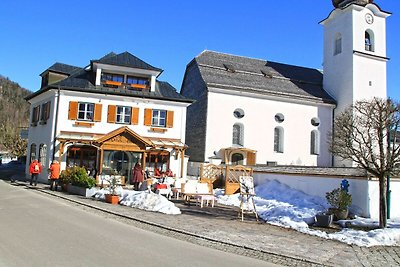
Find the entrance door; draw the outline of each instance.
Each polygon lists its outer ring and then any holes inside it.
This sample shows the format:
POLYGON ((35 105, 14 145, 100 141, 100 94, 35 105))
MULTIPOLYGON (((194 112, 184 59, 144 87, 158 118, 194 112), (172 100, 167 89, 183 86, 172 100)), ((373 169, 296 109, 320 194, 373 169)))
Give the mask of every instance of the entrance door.
POLYGON ((109 175, 121 175, 125 177, 125 181, 128 182, 131 180, 133 166, 137 163, 141 163, 142 153, 125 151, 104 151, 102 169, 102 174, 109 175))
POLYGON ((232 165, 243 165, 243 162, 244 158, 242 154, 238 153, 234 153, 231 158, 232 165))

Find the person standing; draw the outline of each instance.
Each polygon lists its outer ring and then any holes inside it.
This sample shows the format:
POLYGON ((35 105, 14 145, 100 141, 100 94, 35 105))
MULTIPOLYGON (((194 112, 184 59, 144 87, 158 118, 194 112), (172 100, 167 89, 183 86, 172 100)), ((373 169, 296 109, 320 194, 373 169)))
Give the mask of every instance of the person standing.
POLYGON ((40 162, 37 162, 39 161, 35 159, 35 161, 34 159, 30 165, 29 171, 31 176, 30 185, 32 185, 36 186, 37 184, 37 178, 38 174, 40 174, 42 170, 42 166, 40 162))
POLYGON ((53 161, 51 164, 49 169, 50 173, 50 190, 52 190, 57 191, 59 175, 60 175, 60 165, 58 161, 57 160, 53 160, 53 161))
POLYGON ((137 191, 139 190, 139 184, 143 182, 144 182, 144 177, 143 170, 140 164, 138 163, 136 163, 134 168, 133 170, 132 181, 134 186, 134 190, 137 191))

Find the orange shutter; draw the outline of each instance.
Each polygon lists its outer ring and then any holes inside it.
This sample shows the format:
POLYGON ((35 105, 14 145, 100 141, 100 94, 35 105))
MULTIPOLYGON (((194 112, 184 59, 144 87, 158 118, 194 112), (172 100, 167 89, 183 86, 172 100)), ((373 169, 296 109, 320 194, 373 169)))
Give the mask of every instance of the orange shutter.
POLYGON ((139 108, 135 107, 132 108, 131 119, 131 124, 134 125, 138 125, 138 120, 139 116, 138 118, 139 112, 139 108))
POLYGON ((174 115, 174 111, 167 111, 167 122, 166 124, 168 128, 172 128, 173 127, 174 115))
POLYGON ((147 126, 151 126, 152 124, 152 109, 145 109, 144 112, 144 125, 147 126))
POLYGON ((254 152, 248 152, 247 155, 247 165, 255 165, 256 163, 256 153, 254 152))
POLYGON ((102 104, 95 104, 94 111, 94 117, 93 121, 95 122, 99 122, 101 121, 102 113, 102 104))
POLYGON ((108 111, 107 122, 110 123, 115 123, 116 121, 116 106, 114 105, 109 105, 108 107, 108 111))
POLYGON ((74 101, 70 101, 69 103, 69 107, 68 118, 70 120, 75 120, 77 119, 78 109, 78 102, 74 101))

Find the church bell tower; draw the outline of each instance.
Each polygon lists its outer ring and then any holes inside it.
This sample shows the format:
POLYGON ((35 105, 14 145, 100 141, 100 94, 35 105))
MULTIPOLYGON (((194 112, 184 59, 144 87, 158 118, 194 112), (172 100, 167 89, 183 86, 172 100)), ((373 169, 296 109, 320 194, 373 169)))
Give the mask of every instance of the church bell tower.
MULTIPOLYGON (((388 59, 386 56, 386 18, 392 14, 384 11, 371 0, 332 0, 334 9, 327 18, 319 23, 324 26, 323 84, 324 90, 328 92, 337 102, 337 106, 334 112, 334 118, 348 107, 357 101, 362 100, 367 100, 377 97, 385 99, 387 96, 387 63, 388 59)), ((353 162, 334 157, 333 162, 333 166, 354 166, 353 162)))
POLYGON ((337 102, 337 107, 334 114, 338 114, 355 102, 359 100, 367 100, 375 97, 386 98, 387 94, 386 67, 388 59, 386 56, 386 18, 391 14, 383 11, 371 0, 331 0, 334 8, 327 18, 320 22, 324 29, 324 37, 323 84, 324 88, 337 102))

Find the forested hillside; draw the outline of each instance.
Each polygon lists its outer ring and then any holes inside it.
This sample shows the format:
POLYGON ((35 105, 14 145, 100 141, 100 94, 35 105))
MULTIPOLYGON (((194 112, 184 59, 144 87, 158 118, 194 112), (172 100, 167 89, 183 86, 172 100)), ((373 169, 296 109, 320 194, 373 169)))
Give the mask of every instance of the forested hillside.
POLYGON ((31 92, 21 87, 16 83, 0 75, 0 150, 5 150, 16 156, 21 156, 26 154, 26 141, 20 139, 20 130, 29 126, 29 105, 24 98, 31 93, 31 92))

